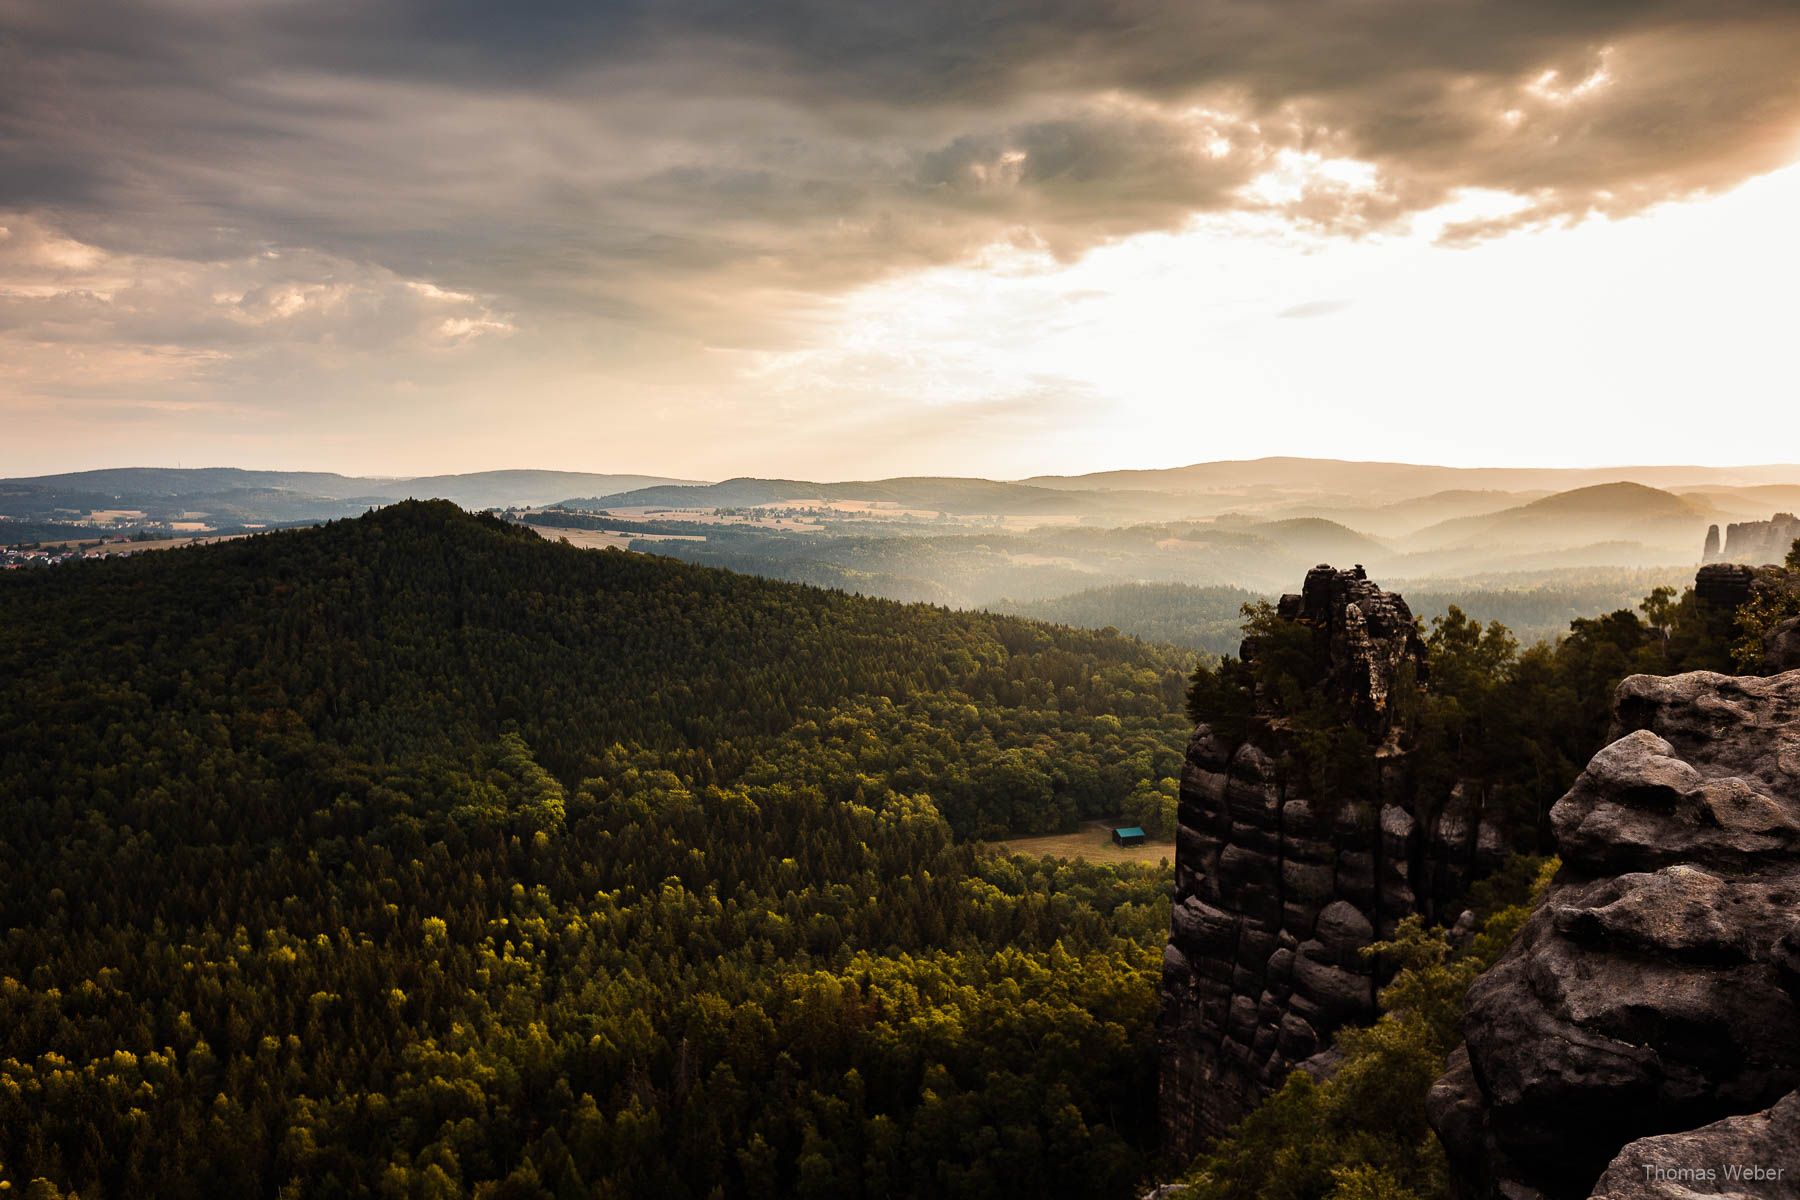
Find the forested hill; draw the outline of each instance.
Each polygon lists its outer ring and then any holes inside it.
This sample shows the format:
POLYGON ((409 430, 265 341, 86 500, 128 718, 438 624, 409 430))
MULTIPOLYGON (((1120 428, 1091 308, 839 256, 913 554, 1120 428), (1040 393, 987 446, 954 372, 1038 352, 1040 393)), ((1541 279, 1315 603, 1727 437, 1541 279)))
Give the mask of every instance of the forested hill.
POLYGON ((636 555, 573 550, 441 503, 404 503, 358 520, 196 549, 0 577, 0 887, 9 929, 0 956, 0 1180, 35 1195, 752 1196, 1125 1195, 1145 1169, 1153 1135, 1153 980, 1168 917, 1166 873, 995 859, 964 839, 1067 826, 1175 773, 1185 729, 1176 709, 1187 664, 1172 650, 1009 618, 874 601, 636 555))
POLYGON ((546 543, 520 528, 434 502, 401 504, 353 521, 190 551, 0 579, 9 628, 0 647, 10 744, 66 747, 5 782, 40 794, 44 772, 82 761, 101 695, 113 720, 211 712, 384 763, 520 732, 540 764, 566 786, 596 772, 613 742, 662 750, 693 748, 688 760, 698 782, 728 781, 847 703, 865 707, 885 744, 870 753, 905 773, 904 786, 931 790, 960 835, 1046 830, 1117 798, 1098 772, 1153 745, 1178 753, 1186 660, 1176 652, 1126 638, 1002 617, 868 599, 633 554, 588 552, 546 543), (1090 747, 1058 765, 1055 812, 1019 809, 977 787, 982 760, 1004 749, 1050 747, 1090 747))

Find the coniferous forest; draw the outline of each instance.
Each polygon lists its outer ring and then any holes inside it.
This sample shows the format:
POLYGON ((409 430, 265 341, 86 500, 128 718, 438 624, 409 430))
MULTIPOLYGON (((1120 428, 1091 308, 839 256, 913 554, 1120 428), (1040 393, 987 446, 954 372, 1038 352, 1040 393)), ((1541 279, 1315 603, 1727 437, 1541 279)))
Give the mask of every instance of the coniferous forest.
POLYGON ((1800 1, 1249 0, 0 0, 0 1200, 1611 1200, 1694 1183, 1800 1177, 1800 625, 1800 489, 1791 317, 1770 282, 1800 275, 1800 1))
POLYGON ((8 927, 0 961, 0 1177, 30 1196, 960 1196, 1125 1195, 1154 1155, 1154 973, 1168 921, 1168 871, 1009 859, 979 849, 978 838, 1063 829, 1178 771, 1185 656, 1125 638, 806 589, 635 554, 577 551, 443 503, 413 503, 308 531, 0 578, 0 895, 8 927))
MULTIPOLYGON (((1243 610, 1260 655, 1192 669, 1190 653, 1116 635, 847 595, 639 554, 575 549, 443 502, 407 502, 358 519, 198 548, 0 576, 0 905, 0 1188, 35 1197, 217 1196, 550 1197, 1119 1197, 1191 1165, 1159 1162, 1154 1024, 1159 963, 1169 924, 1170 868, 1003 856, 982 843, 1165 804, 1195 718, 1230 732, 1257 694, 1278 707, 1326 796, 1368 773, 1368 746, 1311 691, 1296 637, 1264 604, 1243 610)), ((1547 852, 1546 810, 1603 741, 1611 689, 1628 672, 1730 667, 1732 617, 1660 588, 1635 612, 1579 620, 1559 643, 1522 649, 1505 629, 1450 610, 1425 632, 1433 676, 1408 720, 1421 788, 1480 785, 1520 851, 1547 852)), ((1300 1075, 1187 1175, 1205 1197, 1442 1195, 1442 1157, 1423 1122, 1423 1094, 1456 1034, 1465 984, 1505 946, 1544 870, 1524 856, 1468 897, 1488 932, 1464 950, 1414 922, 1386 952, 1401 966, 1383 1023, 1339 1037, 1345 1069, 1319 1088, 1300 1075)))

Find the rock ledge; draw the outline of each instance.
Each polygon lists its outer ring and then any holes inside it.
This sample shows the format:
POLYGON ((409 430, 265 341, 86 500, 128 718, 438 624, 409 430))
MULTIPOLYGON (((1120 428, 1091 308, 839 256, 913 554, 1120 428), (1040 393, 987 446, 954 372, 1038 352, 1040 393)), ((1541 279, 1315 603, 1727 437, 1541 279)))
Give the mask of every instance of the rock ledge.
POLYGON ((1800 1061, 1800 670, 1764 679, 1711 674, 1627 678, 1616 692, 1614 736, 1551 813, 1564 867, 1508 952, 1468 992, 1467 1043, 1430 1095, 1430 1112, 1467 1198, 1799 1195, 1800 1061), (1645 1167, 1758 1162, 1787 1170, 1785 1180, 1712 1185, 1644 1171, 1645 1167))

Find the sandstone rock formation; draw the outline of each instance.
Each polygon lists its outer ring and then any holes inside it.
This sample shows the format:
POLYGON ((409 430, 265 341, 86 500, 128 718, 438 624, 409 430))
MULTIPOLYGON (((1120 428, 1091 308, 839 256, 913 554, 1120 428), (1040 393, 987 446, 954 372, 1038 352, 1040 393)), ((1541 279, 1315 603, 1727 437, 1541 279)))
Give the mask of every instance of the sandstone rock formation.
POLYGON ((1711 524, 1708 528, 1703 548, 1702 563, 1711 563, 1721 558, 1722 550, 1720 528, 1717 524, 1711 524))
POLYGON ((1693 1196, 1713 1191, 1643 1170, 1646 1165, 1698 1165, 1694 1156, 1732 1161, 1787 1154, 1787 1190, 1718 1187, 1720 1194, 1792 1195, 1800 1159, 1792 1156, 1800 1089, 1800 671, 1762 679, 1695 673, 1665 678, 1633 675, 1615 695, 1614 736, 1551 814, 1564 867, 1512 947, 1468 992, 1465 1044, 1431 1094, 1429 1109, 1467 1197, 1693 1196))
MULTIPOLYGON (((1745 631, 1745 616, 1738 611, 1748 603, 1766 613, 1790 612, 1800 579, 1792 569, 1773 565, 1754 567, 1740 564, 1714 563, 1702 566, 1696 574, 1695 593, 1721 621, 1720 634, 1734 640, 1745 631)), ((1800 668, 1800 620, 1791 618, 1779 621, 1763 631, 1761 664, 1752 668, 1766 676, 1800 668)))
MULTIPOLYGON (((1404 599, 1373 584, 1360 567, 1344 572, 1322 565, 1309 572, 1301 593, 1282 597, 1276 614, 1311 629, 1316 685, 1377 749, 1378 793, 1335 808, 1315 794, 1291 758, 1282 722, 1262 697, 1249 741, 1236 745, 1203 723, 1190 741, 1180 797, 1175 901, 1161 991, 1161 1107, 1167 1147, 1184 1157, 1241 1118, 1294 1068, 1326 1069, 1329 1036, 1342 1025, 1372 1020, 1384 971, 1358 952, 1414 911, 1439 918, 1438 905, 1461 892, 1468 872, 1498 866, 1508 849, 1460 791, 1422 828, 1403 788, 1406 731, 1395 719, 1401 692, 1426 678, 1426 653, 1404 599)), ((1247 639, 1242 657, 1254 661, 1259 648, 1247 639)))
POLYGON ((1697 571, 1694 590, 1697 598, 1717 612, 1733 612, 1750 598, 1752 585, 1756 575, 1755 569, 1744 564, 1715 563, 1703 566, 1697 571))
POLYGON ((1795 540, 1800 538, 1800 518, 1791 513, 1777 513, 1768 521, 1734 523, 1727 526, 1723 554, 1725 558, 1756 563, 1781 563, 1795 540))
MULTIPOLYGON (((1324 563, 1308 572, 1299 594, 1283 595, 1277 607, 1278 617, 1313 628, 1315 660, 1322 672, 1321 688, 1376 744, 1386 741, 1393 727, 1395 693, 1409 664, 1414 682, 1422 684, 1427 676, 1426 653, 1405 600, 1396 593, 1383 591, 1369 579, 1360 563, 1349 571, 1336 571, 1324 563)), ((1256 649, 1248 643, 1241 653, 1246 660, 1255 657, 1256 649)))
POLYGON ((1697 1193, 1752 1197, 1800 1196, 1800 1093, 1794 1093, 1770 1109, 1750 1115, 1727 1118, 1695 1130, 1645 1138, 1627 1145, 1609 1166, 1592 1195, 1594 1200, 1691 1200, 1697 1193))
POLYGON ((1763 640, 1763 659, 1760 672, 1765 675, 1777 674, 1792 670, 1800 670, 1800 616, 1778 623, 1765 633, 1763 640))

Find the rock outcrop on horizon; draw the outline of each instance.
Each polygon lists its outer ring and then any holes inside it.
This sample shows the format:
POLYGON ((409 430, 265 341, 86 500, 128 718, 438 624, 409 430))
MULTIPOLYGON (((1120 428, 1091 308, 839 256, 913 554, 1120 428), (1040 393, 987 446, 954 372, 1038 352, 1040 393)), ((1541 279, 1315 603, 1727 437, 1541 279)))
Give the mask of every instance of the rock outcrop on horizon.
POLYGON ((1757 564, 1782 562, 1796 539, 1800 539, 1800 518, 1792 513, 1775 513, 1769 521, 1733 523, 1726 527, 1723 547, 1720 553, 1723 558, 1757 564))
POLYGON ((1800 670, 1760 679, 1699 672, 1669 677, 1631 676, 1616 691, 1613 737, 1551 813, 1563 868, 1511 947, 1469 990, 1465 1020, 1466 1042, 1430 1095, 1430 1115, 1448 1151, 1460 1193, 1471 1200, 1684 1197, 1700 1194, 1794 1195, 1800 1187, 1800 786, 1800 670), (1786 1179, 1695 1185, 1667 1171, 1734 1166, 1787 1167, 1786 1179))
MULTIPOLYGON (((1405 600, 1368 580, 1361 567, 1342 572, 1322 565, 1309 572, 1300 593, 1282 597, 1276 616, 1311 629, 1314 685, 1376 747, 1377 794, 1337 808, 1316 795, 1292 757, 1285 722, 1258 696, 1249 739, 1237 744, 1203 722, 1190 741, 1180 795, 1174 906, 1161 986, 1160 1101, 1166 1146, 1184 1157, 1240 1119, 1295 1068, 1328 1070, 1330 1037, 1339 1027, 1372 1021, 1385 971, 1359 952, 1415 911, 1436 918, 1472 875, 1487 872, 1504 860, 1508 847, 1460 791, 1422 826, 1404 787, 1407 746, 1405 725, 1397 719, 1404 691, 1421 687, 1427 675, 1426 651, 1405 600)), ((1241 657, 1253 662, 1259 647, 1247 639, 1241 657)))

